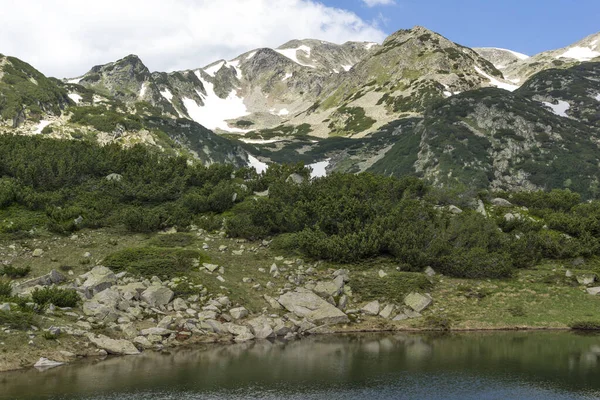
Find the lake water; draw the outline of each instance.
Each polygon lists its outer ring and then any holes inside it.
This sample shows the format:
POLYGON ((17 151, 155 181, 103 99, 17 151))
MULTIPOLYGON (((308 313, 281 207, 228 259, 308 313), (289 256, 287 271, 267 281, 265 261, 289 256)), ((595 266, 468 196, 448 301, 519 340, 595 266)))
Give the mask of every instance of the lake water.
POLYGON ((335 336, 317 336, 294 342, 261 342, 221 346, 217 345, 174 351, 165 354, 151 353, 102 361, 85 361, 42 372, 31 370, 0 374, 0 399, 297 399, 580 399, 600 399, 600 336, 580 335, 568 332, 507 332, 503 333, 473 333, 438 335, 406 334, 386 334, 335 336))

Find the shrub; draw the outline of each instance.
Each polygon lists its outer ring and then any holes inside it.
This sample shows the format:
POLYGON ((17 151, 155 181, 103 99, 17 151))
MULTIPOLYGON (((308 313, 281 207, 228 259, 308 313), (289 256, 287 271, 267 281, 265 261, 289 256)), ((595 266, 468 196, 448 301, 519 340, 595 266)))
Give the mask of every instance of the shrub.
POLYGON ((176 249, 148 247, 141 248, 129 248, 111 254, 104 259, 103 265, 115 271, 126 271, 133 274, 147 277, 156 276, 163 276, 169 278, 186 274, 196 263, 194 260, 198 260, 200 264, 208 261, 208 257, 198 250, 176 249))
POLYGON ((0 311, 0 326, 6 326, 12 329, 18 329, 22 330, 29 329, 31 326, 36 324, 36 321, 34 315, 30 313, 20 312, 6 312, 0 311))
POLYGON ((23 278, 29 274, 32 268, 28 266, 24 267, 16 267, 9 265, 6 266, 5 265, 1 271, 0 269, 0 275, 4 274, 13 279, 23 278))
POLYGON ((41 306, 52 304, 58 307, 76 307, 80 301, 80 297, 75 290, 56 288, 58 287, 47 287, 49 288, 35 289, 32 293, 32 298, 33 302, 41 306))
POLYGON ((510 314, 511 316, 516 317, 523 317, 527 315, 525 310, 523 306, 520 304, 516 305, 514 305, 507 308, 507 310, 510 314))
POLYGON ((430 330, 443 331, 447 331, 451 330, 452 320, 447 316, 429 315, 424 318, 421 326, 425 329, 430 330))
POLYGON ((571 323, 569 327, 574 330, 581 330, 585 331, 594 330, 600 330, 600 321, 576 321, 571 323))
POLYGON ((0 281, 0 299, 5 299, 11 297, 12 293, 12 288, 10 282, 0 281))

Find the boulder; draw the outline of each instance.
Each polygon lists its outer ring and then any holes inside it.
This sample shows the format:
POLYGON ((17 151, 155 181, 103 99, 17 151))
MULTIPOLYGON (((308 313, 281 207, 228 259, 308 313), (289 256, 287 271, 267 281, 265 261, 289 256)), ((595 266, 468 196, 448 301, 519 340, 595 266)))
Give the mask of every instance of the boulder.
POLYGON ((263 297, 267 302, 271 308, 276 310, 280 310, 283 308, 279 302, 277 300, 270 296, 265 294, 263 297))
POLYGON ((424 272, 427 276, 432 277, 436 275, 436 273, 434 269, 431 267, 429 266, 425 268, 424 272))
POLYGON ((263 316, 261 316, 248 321, 247 323, 252 331, 256 339, 265 339, 272 338, 276 336, 267 318, 263 316))
POLYGON ((453 214, 457 215, 462 213, 463 211, 463 210, 453 205, 449 205, 451 206, 448 206, 448 211, 452 214, 453 214))
POLYGON ((405 305, 406 305, 416 312, 420 313, 428 307, 432 302, 432 298, 428 295, 424 295, 417 293, 413 292, 406 296, 404 300, 405 305))
POLYGON ((249 314, 248 310, 244 307, 239 307, 237 308, 233 308, 229 310, 229 312, 231 316, 234 320, 237 320, 245 318, 249 314))
POLYGON ((215 270, 219 269, 219 266, 214 264, 204 263, 203 266, 207 271, 212 272, 217 271, 215 270))
POLYGON ((37 369, 44 370, 57 367, 65 364, 66 363, 50 360, 46 358, 42 357, 33 365, 37 369))
POLYGON ((381 270, 379 270, 378 273, 379 278, 384 278, 388 276, 388 275, 385 271, 381 270))
POLYGON ((588 294, 593 295, 595 296, 600 295, 600 287, 596 287, 592 288, 588 288, 587 291, 588 294))
POLYGON ((396 306, 392 304, 388 304, 380 311, 379 315, 383 318, 387 319, 391 319, 394 315, 394 314, 396 307, 396 306))
POLYGON ((141 299, 145 302, 154 307, 163 306, 167 305, 170 302, 174 295, 174 292, 168 288, 163 286, 154 285, 147 288, 141 295, 141 299))
POLYGON ((348 316, 340 310, 323 299, 311 291, 299 289, 298 291, 286 293, 279 297, 278 302, 285 308, 299 317, 304 318, 318 325, 345 323, 349 322, 348 316))
POLYGON ((292 173, 294 174, 289 175, 287 179, 286 178, 286 182, 290 182, 296 184, 302 184, 304 181, 304 177, 296 173, 292 173))
POLYGON ((245 326, 229 323, 224 325, 228 332, 235 336, 234 340, 240 342, 246 341, 254 339, 254 335, 251 331, 249 327, 245 326))
POLYGON ((508 200, 501 198, 495 198, 491 200, 491 204, 495 205, 493 206, 504 207, 512 207, 513 205, 508 200))
POLYGON ((117 286, 117 290, 121 293, 124 298, 128 300, 139 300, 142 292, 146 291, 146 286, 140 282, 135 282, 125 285, 121 286, 117 286))
POLYGON ((87 280, 82 284, 82 288, 90 292, 92 296, 97 293, 101 292, 113 286, 117 282, 117 278, 115 274, 109 269, 105 267, 101 266, 95 267, 89 272, 81 276, 83 278, 87 280))
POLYGON ((19 294, 24 292, 28 289, 32 288, 36 286, 48 286, 61 283, 66 280, 65 276, 59 272, 53 269, 48 274, 25 281, 17 285, 13 286, 13 294, 19 294))
POLYGON ((140 332, 141 336, 149 336, 153 335, 160 336, 168 336, 173 333, 175 332, 173 331, 168 329, 157 327, 153 327, 155 328, 151 328, 145 329, 140 332))
POLYGON ((88 337, 90 341, 99 348, 105 350, 107 353, 115 355, 136 355, 140 354, 140 352, 133 343, 127 340, 115 340, 103 335, 94 336, 92 333, 88 337))
POLYGON ((173 301, 173 309, 176 311, 184 311, 188 309, 189 308, 187 304, 183 299, 179 298, 178 298, 173 301))
POLYGON ((104 178, 109 181, 114 181, 118 182, 122 180, 122 175, 115 173, 111 173, 104 178))
POLYGON ((318 282, 313 290, 317 294, 322 297, 327 298, 340 295, 343 291, 344 285, 344 280, 343 276, 338 276, 332 281, 322 282, 318 282))
POLYGON ((377 316, 380 312, 380 305, 379 301, 375 300, 367 304, 361 308, 361 312, 364 314, 372 316, 377 316))
POLYGON ((11 307, 9 303, 2 303, 4 304, 0 304, 0 312, 9 312, 11 311, 11 307))
POLYGON ((110 305, 102 304, 96 301, 92 300, 93 301, 87 301, 83 303, 83 310, 84 314, 88 316, 93 317, 101 321, 108 321, 113 322, 117 320, 119 316, 119 314, 115 307, 110 305))
POLYGON ((103 304, 108 305, 116 309, 118 303, 121 299, 120 293, 116 289, 110 288, 96 294, 91 300, 103 304))
POLYGON ((44 250, 39 248, 38 248, 34 250, 32 254, 33 257, 40 257, 44 254, 44 250))
POLYGON ((144 349, 148 349, 152 348, 153 345, 146 337, 142 336, 138 336, 134 338, 132 342, 140 348, 144 349))
POLYGON ((589 274, 581 274, 577 275, 576 279, 580 285, 589 285, 593 284, 596 280, 597 278, 596 274, 592 273, 587 273, 589 274))

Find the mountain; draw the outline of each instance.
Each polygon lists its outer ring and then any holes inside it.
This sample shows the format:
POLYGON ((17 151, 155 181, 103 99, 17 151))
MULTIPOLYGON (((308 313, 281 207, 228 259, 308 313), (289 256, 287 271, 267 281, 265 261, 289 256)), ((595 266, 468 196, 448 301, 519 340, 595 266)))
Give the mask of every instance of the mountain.
POLYGON ((541 71, 552 68, 568 68, 582 62, 596 61, 600 61, 600 32, 589 36, 573 44, 563 48, 544 52, 508 65, 503 70, 504 76, 511 81, 518 83, 523 82, 533 75, 541 71))
POLYGON ((20 126, 26 121, 39 121, 45 115, 61 116, 64 108, 73 103, 67 95, 65 89, 61 87, 60 82, 46 77, 30 65, 14 57, 8 57, 0 54, 0 125, 6 125, 16 128, 20 126))
POLYGON ((151 72, 135 54, 94 68, 79 77, 61 81, 44 76, 29 65, 10 57, 0 57, 0 106, 2 131, 21 134, 43 134, 49 137, 131 145, 142 143, 169 153, 189 156, 203 163, 231 163, 237 166, 300 161, 317 166, 321 174, 332 171, 355 173, 365 171, 398 176, 409 174, 424 177, 440 186, 518 190, 564 187, 576 189, 590 197, 597 194, 600 123, 600 77, 598 61, 600 34, 595 34, 563 49, 545 52, 531 57, 502 48, 467 48, 421 26, 392 33, 382 44, 349 42, 340 45, 312 39, 290 41, 278 47, 253 49, 229 60, 218 60, 200 68, 171 72, 151 72))

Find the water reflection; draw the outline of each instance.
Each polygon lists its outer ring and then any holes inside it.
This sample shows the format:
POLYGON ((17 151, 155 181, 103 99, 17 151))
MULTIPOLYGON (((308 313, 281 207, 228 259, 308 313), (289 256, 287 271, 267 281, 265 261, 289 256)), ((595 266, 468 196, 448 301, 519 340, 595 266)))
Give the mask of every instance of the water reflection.
POLYGON ((425 398, 455 399, 476 398, 599 398, 600 392, 600 336, 579 336, 566 332, 518 333, 481 333, 438 335, 389 334, 380 335, 316 336, 300 341, 287 343, 266 341, 180 350, 166 354, 148 353, 136 357, 114 358, 100 362, 83 362, 43 372, 31 370, 0 374, 0 399, 81 398, 150 399, 293 398, 425 398))

